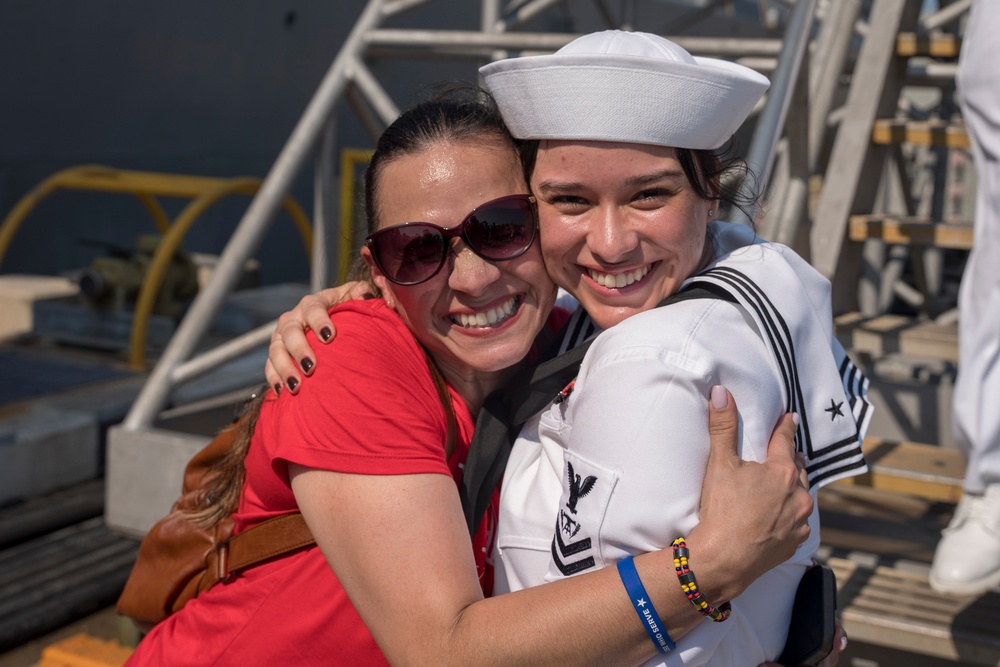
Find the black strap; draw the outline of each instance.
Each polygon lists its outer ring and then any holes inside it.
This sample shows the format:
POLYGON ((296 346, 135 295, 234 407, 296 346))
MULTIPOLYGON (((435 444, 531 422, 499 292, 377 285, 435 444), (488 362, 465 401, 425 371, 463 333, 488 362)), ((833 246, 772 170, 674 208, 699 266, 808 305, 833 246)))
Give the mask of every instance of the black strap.
POLYGON ((580 364, 591 343, 587 341, 562 355, 549 360, 516 376, 505 388, 492 393, 484 402, 477 419, 474 435, 466 462, 460 494, 467 522, 473 535, 489 504, 493 491, 499 483, 513 444, 524 422, 545 408, 552 400, 578 373, 580 364))
MULTIPOLYGON (((526 369, 513 378, 506 386, 487 397, 477 419, 474 435, 466 462, 460 494, 465 515, 471 534, 475 534, 504 471, 513 444, 523 424, 534 415, 542 411, 568 383, 576 377, 581 363, 593 339, 588 340, 561 355, 551 358, 566 333, 567 323, 556 337, 555 345, 542 355, 544 361, 533 368, 526 369)), ((657 307, 694 298, 721 298, 730 302, 734 299, 723 290, 716 290, 712 284, 702 284, 696 287, 690 287, 663 300, 657 307)))

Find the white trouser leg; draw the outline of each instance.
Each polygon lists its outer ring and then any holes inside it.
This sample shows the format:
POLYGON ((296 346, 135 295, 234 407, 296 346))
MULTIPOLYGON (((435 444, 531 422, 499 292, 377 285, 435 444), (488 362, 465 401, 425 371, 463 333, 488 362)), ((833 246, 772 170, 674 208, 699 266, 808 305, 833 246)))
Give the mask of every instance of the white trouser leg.
POLYGON ((1000 68, 997 64, 1000 53, 1000 3, 996 0, 980 0, 973 7, 959 68, 958 84, 962 99, 962 112, 971 135, 977 176, 977 193, 973 250, 963 276, 960 294, 960 355, 954 403, 954 423, 958 442, 966 451, 969 462, 965 488, 971 493, 982 493, 987 484, 1000 482, 1000 68))
POLYGON ((962 111, 970 133, 977 176, 977 193, 973 250, 963 276, 959 300, 960 312, 959 331, 960 343, 958 377, 954 400, 954 422, 957 442, 966 451, 968 462, 964 497, 937 547, 929 581, 936 590, 959 594, 978 594, 1000 584, 1000 68, 996 64, 1000 55, 1000 0, 976 0, 969 20, 956 80, 962 97, 962 111))

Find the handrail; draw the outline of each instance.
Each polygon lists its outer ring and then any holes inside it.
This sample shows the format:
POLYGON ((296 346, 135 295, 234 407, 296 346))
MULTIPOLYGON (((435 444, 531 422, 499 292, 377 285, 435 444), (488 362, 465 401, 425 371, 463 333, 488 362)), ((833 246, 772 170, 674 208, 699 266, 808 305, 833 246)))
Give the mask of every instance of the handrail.
MULTIPOLYGON (((861 0, 840 0, 827 4, 822 17, 817 7, 817 20, 821 22, 818 32, 808 54, 808 91, 796 89, 799 108, 808 108, 807 125, 804 130, 799 126, 802 122, 801 116, 793 116, 786 121, 786 139, 779 145, 784 148, 783 163, 788 169, 777 172, 769 185, 768 200, 771 204, 767 214, 760 222, 759 232, 767 239, 794 247, 805 253, 805 248, 798 247, 800 228, 807 223, 809 215, 809 177, 817 172, 827 134, 831 131, 833 118, 831 111, 854 35, 854 28, 860 10, 861 0)), ((804 74, 800 71, 800 83, 804 74)))
POLYGON ((305 163, 311 156, 349 79, 351 65, 364 42, 364 35, 382 20, 384 0, 373 0, 368 3, 324 77, 317 90, 222 253, 209 283, 197 295, 132 406, 121 426, 127 430, 139 430, 152 424, 156 414, 166 403, 172 388, 171 378, 175 368, 189 358, 242 272, 244 260, 258 247, 281 202, 305 163))
MULTIPOLYGON (((493 50, 514 51, 555 51, 582 35, 578 33, 546 33, 508 32, 488 33, 458 30, 413 30, 384 28, 372 30, 364 37, 367 47, 421 48, 432 47, 439 51, 474 52, 488 52, 493 50)), ((782 40, 771 38, 734 38, 682 36, 672 35, 670 39, 693 54, 698 53, 710 53, 720 56, 774 56, 783 50, 782 40)))
MULTIPOLYGON (((769 93, 760 117, 748 153, 747 162, 763 188, 768 183, 790 103, 799 79, 798 72, 807 52, 817 0, 799 0, 792 9, 785 33, 785 37, 769 93)), ((732 213, 731 221, 747 223, 755 218, 759 204, 755 203, 750 211, 744 212, 738 209, 732 213)), ((745 179, 741 188, 745 193, 752 185, 745 179)))
POLYGON ((957 19, 963 14, 969 11, 973 3, 973 0, 958 0, 950 5, 933 13, 923 17, 918 22, 918 30, 924 33, 929 32, 957 19))
POLYGON ((861 0, 840 0, 827 7, 827 13, 822 28, 823 43, 816 53, 812 54, 809 97, 810 101, 808 140, 808 170, 811 175, 818 170, 822 147, 828 130, 830 113, 854 33, 853 28, 860 10, 861 0))
MULTIPOLYGON (((145 369, 145 352, 148 323, 160 291, 165 274, 186 233, 198 218, 211 206, 223 198, 233 194, 253 195, 260 189, 260 179, 245 177, 225 180, 190 202, 176 219, 159 243, 151 261, 141 287, 135 306, 130 340, 129 365, 135 369, 145 369)), ((301 207, 291 197, 286 197, 282 203, 302 234, 308 255, 312 245, 312 232, 309 221, 301 207)))
POLYGON ((175 385, 179 385, 203 375, 223 364, 262 347, 266 345, 277 325, 277 320, 273 320, 213 348, 193 359, 175 366, 169 380, 175 385))
POLYGON ((148 193, 140 193, 135 195, 153 219, 159 231, 163 234, 170 224, 169 218, 157 199, 148 193))

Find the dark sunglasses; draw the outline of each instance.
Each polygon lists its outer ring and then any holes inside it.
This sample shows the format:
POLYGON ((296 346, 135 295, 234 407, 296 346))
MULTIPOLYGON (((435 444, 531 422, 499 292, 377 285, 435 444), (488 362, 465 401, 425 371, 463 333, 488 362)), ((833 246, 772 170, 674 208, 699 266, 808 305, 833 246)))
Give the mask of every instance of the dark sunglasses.
POLYGON ((381 272, 393 283, 406 286, 419 284, 431 278, 440 271, 450 251, 450 239, 460 237, 477 256, 490 261, 501 261, 516 258, 528 250, 533 242, 537 227, 537 214, 534 197, 529 195, 510 195, 486 202, 473 210, 457 225, 447 229, 427 222, 411 222, 382 229, 368 236, 365 242, 381 272))

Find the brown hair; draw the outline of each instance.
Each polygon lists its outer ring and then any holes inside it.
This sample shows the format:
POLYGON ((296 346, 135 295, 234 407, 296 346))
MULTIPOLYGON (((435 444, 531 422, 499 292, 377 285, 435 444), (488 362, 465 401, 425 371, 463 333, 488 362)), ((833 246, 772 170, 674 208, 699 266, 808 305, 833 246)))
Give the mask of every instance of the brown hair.
POLYGON ((211 466, 207 474, 215 476, 201 501, 197 509, 186 513, 186 518, 202 529, 211 528, 236 511, 245 478, 245 460, 268 387, 262 387, 241 404, 230 427, 238 430, 232 446, 220 460, 211 466))
POLYGON ((422 151, 434 143, 445 142, 496 143, 508 146, 515 155, 519 155, 520 144, 509 132, 492 97, 481 88, 466 83, 452 83, 436 88, 431 98, 415 105, 400 115, 380 136, 365 175, 365 205, 369 234, 379 229, 380 212, 378 207, 382 173, 387 165, 396 159, 422 151))

